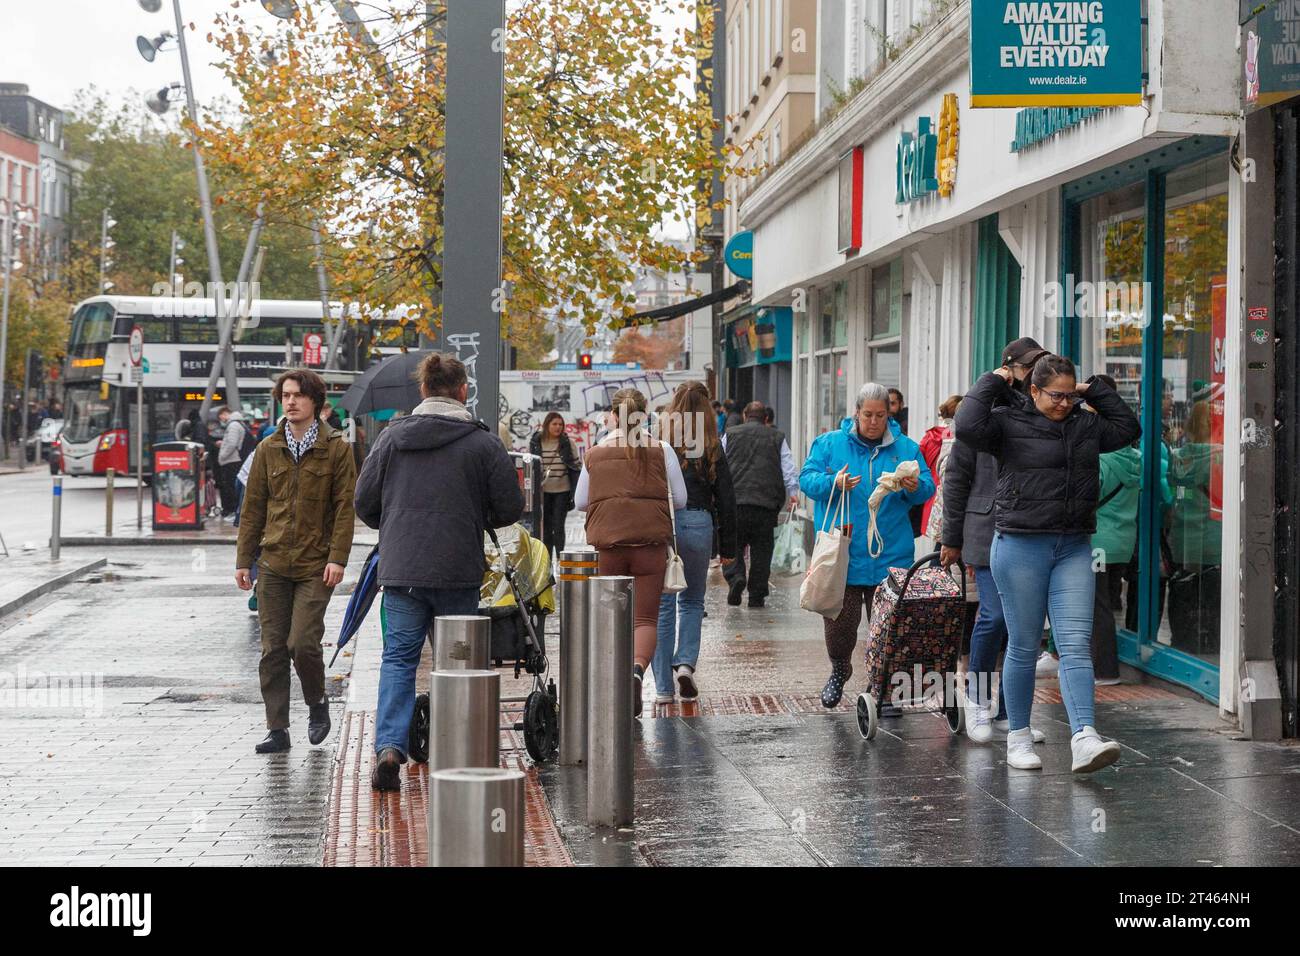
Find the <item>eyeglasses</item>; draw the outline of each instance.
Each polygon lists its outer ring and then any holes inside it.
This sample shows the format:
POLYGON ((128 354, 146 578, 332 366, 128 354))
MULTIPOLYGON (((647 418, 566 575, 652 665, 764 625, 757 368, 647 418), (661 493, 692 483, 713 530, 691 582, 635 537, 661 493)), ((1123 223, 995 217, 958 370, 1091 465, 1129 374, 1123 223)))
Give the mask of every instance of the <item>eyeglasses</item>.
POLYGON ((1047 396, 1055 405, 1069 404, 1070 405, 1077 404, 1083 400, 1082 397, 1075 392, 1061 392, 1044 389, 1039 389, 1040 393, 1047 396))

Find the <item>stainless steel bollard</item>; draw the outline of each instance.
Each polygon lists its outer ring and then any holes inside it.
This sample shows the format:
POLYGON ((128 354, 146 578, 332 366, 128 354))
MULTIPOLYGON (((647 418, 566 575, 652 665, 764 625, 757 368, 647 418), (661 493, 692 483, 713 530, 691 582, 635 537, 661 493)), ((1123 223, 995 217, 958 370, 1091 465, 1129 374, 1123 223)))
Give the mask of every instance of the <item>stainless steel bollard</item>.
POLYGON ((52 498, 52 526, 50 543, 51 555, 51 560, 56 561, 60 560, 61 542, 61 510, 63 477, 56 475, 53 479, 52 498))
POLYGON ((111 537, 113 533, 113 514, 115 469, 108 468, 106 474, 106 515, 105 519, 106 523, 106 536, 111 537))
POLYGON ((634 578, 625 576, 596 576, 587 584, 588 672, 588 824, 600 826, 627 826, 633 822, 634 792, 632 745, 632 714, 634 635, 634 578))
POLYGON ((561 551, 559 563, 560 618, 559 623, 560 671, 560 740, 559 761, 560 765, 577 766, 586 764, 588 747, 588 628, 586 596, 590 579, 598 574, 598 553, 590 548, 561 551))
POLYGON ((433 671, 468 670, 490 670, 491 619, 485 616, 471 615, 449 615, 437 617, 433 623, 433 671))
POLYGON ((524 821, 525 799, 524 774, 517 770, 474 768, 452 768, 429 773, 428 865, 432 867, 522 867, 524 863, 524 821))
POLYGON ((499 768, 499 674, 492 670, 433 671, 430 677, 430 701, 429 772, 445 769, 472 767, 499 768))

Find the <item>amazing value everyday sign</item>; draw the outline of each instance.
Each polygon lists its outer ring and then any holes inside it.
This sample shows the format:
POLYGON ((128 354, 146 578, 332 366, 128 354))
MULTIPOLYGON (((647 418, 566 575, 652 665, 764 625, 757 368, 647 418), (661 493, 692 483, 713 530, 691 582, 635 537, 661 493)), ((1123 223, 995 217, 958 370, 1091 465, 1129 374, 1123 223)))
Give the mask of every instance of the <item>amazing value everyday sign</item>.
POLYGON ((1142 98, 1142 34, 1140 0, 1086 0, 1082 2, 1009 2, 1005 0, 971 0, 971 106, 976 107, 1051 107, 1140 105, 1142 98))

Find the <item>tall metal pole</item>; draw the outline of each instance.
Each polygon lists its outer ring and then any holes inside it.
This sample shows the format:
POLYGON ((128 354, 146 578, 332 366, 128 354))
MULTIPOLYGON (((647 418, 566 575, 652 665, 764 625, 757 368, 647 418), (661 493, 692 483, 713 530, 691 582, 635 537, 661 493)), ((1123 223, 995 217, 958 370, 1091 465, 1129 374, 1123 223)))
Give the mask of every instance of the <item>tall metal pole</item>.
POLYGON ((144 469, 143 450, 143 441, 145 417, 144 412, 144 395, 143 376, 142 371, 137 384, 137 409, 136 446, 137 480, 136 494, 137 500, 137 530, 142 532, 143 500, 143 473, 144 469))
MULTIPOLYGON (((231 344, 235 334, 236 316, 232 315, 228 321, 219 325, 218 349, 214 356, 213 362, 200 411, 200 417, 204 422, 213 403, 213 396, 218 378, 224 374, 227 382, 226 404, 236 411, 240 409, 238 389, 230 387, 237 377, 231 344)), ((264 207, 259 203, 258 213, 250 232, 236 278, 236 288, 241 291, 248 280, 248 274, 264 223, 264 207)), ((225 301, 219 293, 215 298, 220 302, 225 301)))
POLYGON ((470 383, 468 407, 473 417, 497 422, 501 341, 500 313, 505 308, 500 280, 504 82, 503 75, 505 33, 503 0, 464 0, 447 4, 445 159, 443 220, 443 347, 466 363, 470 383))
MULTIPOLYGON (((204 225, 204 233, 211 280, 214 285, 214 299, 218 330, 225 330, 228 323, 225 298, 222 293, 223 281, 209 187, 201 152, 196 141, 191 144, 194 155, 199 196, 204 225)), ((182 66, 188 113, 192 122, 197 123, 198 117, 185 35, 185 26, 181 11, 180 0, 173 0, 176 31, 182 66)), ((226 379, 227 403, 237 409, 241 407, 234 358, 227 345, 226 351, 219 350, 214 359, 214 368, 224 357, 224 372, 226 379)), ((210 384, 204 403, 203 414, 210 408, 212 388, 210 384)))
POLYGON ((178 235, 176 230, 172 230, 171 243, 169 261, 168 282, 168 286, 174 297, 177 293, 176 286, 176 265, 177 243, 178 235))
POLYGON ((0 224, 0 256, 3 260, 3 292, 0 307, 0 415, 4 416, 0 424, 0 443, 3 447, 3 459, 7 460, 9 456, 10 423, 5 401, 5 373, 7 358, 7 344, 13 228, 16 217, 12 196, 13 166, 9 164, 5 195, 5 218, 0 224))
POLYGON ((30 385, 30 371, 32 350, 29 346, 26 351, 23 378, 23 385, 18 404, 20 415, 20 437, 18 447, 18 460, 19 470, 24 470, 26 462, 26 444, 28 436, 29 422, 29 414, 27 408, 30 385))
POLYGON ((319 293, 322 309, 322 323, 327 337, 328 349, 325 367, 328 371, 337 368, 338 345, 341 338, 341 332, 344 319, 341 315, 336 327, 331 321, 328 281, 324 263, 323 248, 319 220, 313 220, 312 229, 319 293))
POLYGON ((97 290, 97 294, 103 294, 105 290, 104 286, 106 273, 107 259, 108 224, 109 212, 107 207, 102 211, 101 220, 101 250, 99 276, 99 285, 97 290))

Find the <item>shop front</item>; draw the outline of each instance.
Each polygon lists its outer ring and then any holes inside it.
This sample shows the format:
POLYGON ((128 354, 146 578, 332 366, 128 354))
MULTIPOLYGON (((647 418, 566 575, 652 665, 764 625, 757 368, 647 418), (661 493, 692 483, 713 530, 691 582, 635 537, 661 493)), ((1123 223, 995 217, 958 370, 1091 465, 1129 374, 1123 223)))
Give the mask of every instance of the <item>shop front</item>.
POLYGON ((756 400, 775 410, 777 427, 788 429, 791 415, 792 367, 792 310, 788 307, 762 306, 748 306, 737 310, 737 315, 723 326, 726 370, 728 378, 727 397, 733 398, 739 407, 756 400))
POLYGON ((1118 556, 1122 573, 1109 575, 1123 662, 1189 687, 1213 701, 1220 699, 1221 661, 1230 657, 1221 625, 1224 590, 1235 596, 1237 583, 1224 577, 1225 521, 1237 508, 1237 496, 1225 496, 1225 443, 1229 389, 1239 387, 1239 370, 1228 368, 1229 274, 1240 265, 1230 261, 1229 143, 1219 138, 1191 138, 1067 185, 1062 192, 1062 281, 1051 291, 1061 312, 1061 341, 1084 375, 1109 374, 1142 421, 1142 491, 1132 521, 1138 530, 1135 554, 1118 556))

